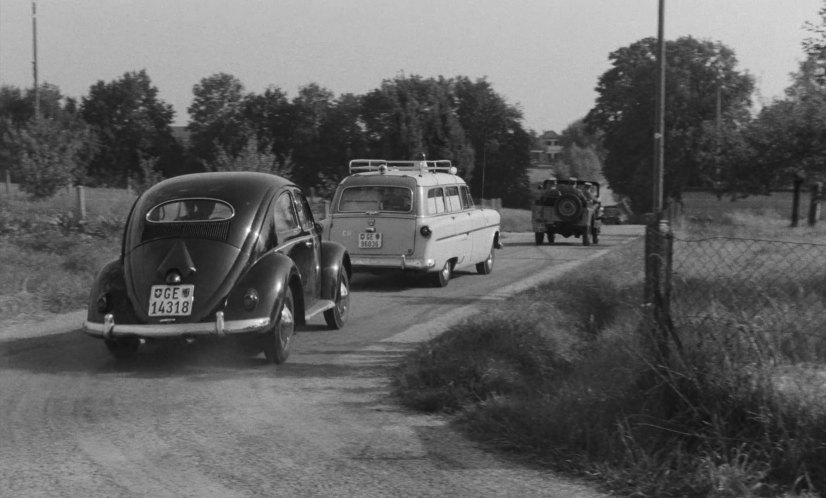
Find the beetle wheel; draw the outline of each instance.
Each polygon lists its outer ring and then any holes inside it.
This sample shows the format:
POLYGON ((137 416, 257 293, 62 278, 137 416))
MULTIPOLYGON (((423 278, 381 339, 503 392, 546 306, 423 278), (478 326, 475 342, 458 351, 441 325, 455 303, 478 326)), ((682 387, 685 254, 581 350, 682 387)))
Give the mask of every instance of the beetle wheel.
POLYGON ((263 335, 263 346, 264 354, 268 362, 277 364, 281 364, 288 358, 295 327, 294 302, 291 288, 287 285, 285 293, 284 300, 279 312, 276 314, 273 327, 263 335))
POLYGON ((335 299, 335 306, 324 312, 324 317, 327 324, 331 329, 341 329, 345 323, 349 309, 350 297, 350 288, 349 279, 345 268, 342 266, 339 272, 337 289, 335 299))
POLYGON ((106 346, 111 355, 117 359, 127 359, 132 358, 136 355, 140 345, 140 340, 136 337, 127 337, 129 338, 107 340, 103 340, 106 346))
POLYGON ((453 267, 452 261, 448 260, 440 271, 432 273, 432 283, 437 287, 443 287, 447 286, 451 278, 453 267))
POLYGON ((493 268, 495 256, 494 255, 494 243, 491 246, 490 252, 486 259, 482 262, 476 264, 476 269, 478 273, 483 275, 487 275, 491 273, 493 268))

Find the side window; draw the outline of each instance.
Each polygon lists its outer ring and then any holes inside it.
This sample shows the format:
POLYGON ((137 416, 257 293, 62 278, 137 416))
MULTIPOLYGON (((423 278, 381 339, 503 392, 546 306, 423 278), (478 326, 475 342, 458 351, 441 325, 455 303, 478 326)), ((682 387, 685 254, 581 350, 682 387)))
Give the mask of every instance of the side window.
POLYGON ((296 206, 300 225, 304 230, 311 231, 314 229, 314 220, 309 203, 303 193, 299 191, 294 192, 296 199, 296 206))
POLYGON ((473 199, 470 194, 468 186, 461 186, 460 191, 461 192, 462 204, 463 209, 470 209, 474 207, 473 199))
POLYGON ((266 217, 260 234, 255 249, 256 254, 260 256, 276 246, 276 234, 272 210, 266 217))
POLYGON ((445 187, 445 194, 447 201, 447 206, 449 211, 461 211, 462 208, 460 199, 459 188, 455 186, 450 187, 445 187))
POLYGON ((445 202, 442 188, 432 188, 428 191, 427 204, 427 214, 437 214, 445 212, 445 202))
POLYGON ((299 226, 292 197, 289 192, 284 192, 277 199, 274 206, 274 222, 277 235, 280 242, 284 242, 285 238, 293 234, 298 230, 299 226))

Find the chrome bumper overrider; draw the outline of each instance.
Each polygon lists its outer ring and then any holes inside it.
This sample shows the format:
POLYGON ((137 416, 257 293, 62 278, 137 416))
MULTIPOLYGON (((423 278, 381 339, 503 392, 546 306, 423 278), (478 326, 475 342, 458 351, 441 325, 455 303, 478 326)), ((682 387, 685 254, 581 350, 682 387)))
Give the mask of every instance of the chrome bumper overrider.
POLYGON ((116 324, 112 314, 105 315, 103 323, 86 321, 83 325, 84 331, 90 335, 107 339, 119 336, 134 335, 145 337, 173 337, 193 335, 210 335, 221 336, 259 331, 270 325, 269 317, 250 319, 225 321, 223 312, 219 311, 215 314, 215 322, 151 324, 116 324))
POLYGON ((351 264, 353 268, 389 268, 405 270, 427 270, 435 267, 435 261, 431 259, 409 259, 402 255, 400 256, 369 256, 367 257, 351 256, 351 264))

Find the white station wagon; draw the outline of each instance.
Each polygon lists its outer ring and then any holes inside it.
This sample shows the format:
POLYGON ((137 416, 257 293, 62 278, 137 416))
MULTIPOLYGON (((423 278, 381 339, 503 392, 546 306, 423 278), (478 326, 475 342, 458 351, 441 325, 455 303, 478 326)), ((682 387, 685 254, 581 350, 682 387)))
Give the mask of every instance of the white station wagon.
POLYGON ((401 270, 428 273, 433 284, 439 287, 447 285, 454 270, 475 265, 477 272, 484 275, 493 271, 494 249, 499 249, 500 215, 496 210, 475 207, 468 186, 448 160, 428 161, 390 161, 379 159, 355 159, 349 163, 350 174, 339 183, 332 201, 329 224, 326 233, 329 239, 343 244, 349 252, 353 271, 401 270))

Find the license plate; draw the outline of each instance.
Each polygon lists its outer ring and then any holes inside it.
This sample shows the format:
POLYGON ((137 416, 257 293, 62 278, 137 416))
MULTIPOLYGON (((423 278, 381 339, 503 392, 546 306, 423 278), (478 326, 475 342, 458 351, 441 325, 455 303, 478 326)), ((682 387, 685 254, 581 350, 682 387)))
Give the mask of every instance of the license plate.
POLYGON ((369 233, 365 232, 359 234, 358 247, 361 248, 373 249, 382 247, 382 233, 369 233))
POLYGON ((149 316, 190 316, 192 312, 192 305, 194 298, 194 285, 152 285, 151 290, 148 312, 149 316))

